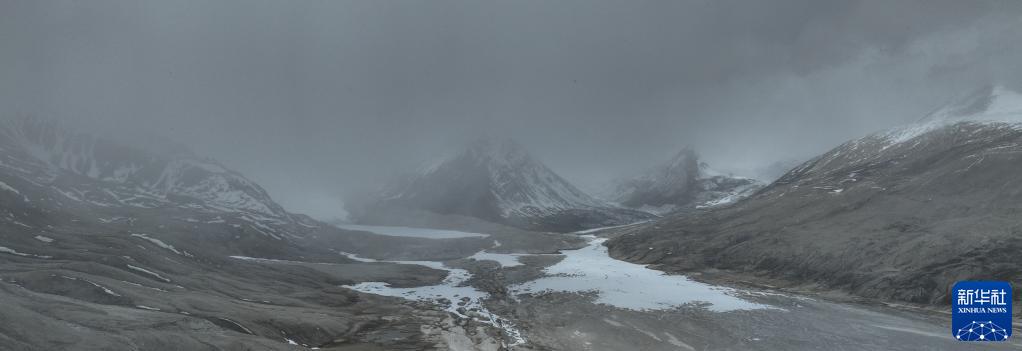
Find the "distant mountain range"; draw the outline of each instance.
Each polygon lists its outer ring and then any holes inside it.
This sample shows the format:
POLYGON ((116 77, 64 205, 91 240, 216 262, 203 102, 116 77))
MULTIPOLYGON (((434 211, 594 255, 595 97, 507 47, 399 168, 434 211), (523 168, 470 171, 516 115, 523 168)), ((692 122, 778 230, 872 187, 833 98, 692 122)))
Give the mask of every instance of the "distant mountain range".
POLYGON ((947 303, 947 288, 957 280, 1022 280, 1022 132, 1022 94, 1000 87, 987 87, 934 111, 915 124, 851 140, 794 168, 766 187, 754 180, 715 173, 687 148, 665 163, 619 184, 611 203, 582 192, 512 141, 476 141, 460 152, 391 183, 351 214, 386 213, 393 208, 410 209, 397 225, 431 222, 442 228, 470 226, 492 236, 448 240, 395 237, 343 230, 285 210, 260 186, 239 173, 172 142, 141 146, 74 130, 52 121, 28 118, 0 121, 0 297, 8 323, 0 323, 0 335, 12 349, 113 349, 137 345, 192 349, 210 348, 277 349, 292 343, 325 348, 372 343, 384 349, 425 349, 436 344, 418 337, 423 325, 437 325, 450 315, 338 287, 356 282, 380 281, 397 286, 417 286, 443 280, 443 272, 419 266, 356 262, 351 255, 402 260, 461 258, 501 244, 543 254, 574 246, 576 237, 531 233, 526 230, 566 232, 646 221, 620 230, 607 245, 612 256, 671 272, 719 272, 793 288, 839 290, 867 297, 930 304, 947 303), (671 212, 662 218, 640 210, 671 212), (411 337, 393 338, 395 329, 411 337))
MULTIPOLYGON (((66 231, 82 233, 75 239, 84 245, 98 233, 122 232, 124 240, 132 241, 131 233, 143 233, 149 237, 186 250, 194 257, 240 255, 288 255, 301 238, 325 227, 307 216, 288 213, 257 184, 211 159, 198 157, 185 147, 171 143, 152 143, 152 147, 131 146, 111 138, 85 133, 52 120, 29 118, 0 120, 0 205, 4 213, 0 215, 0 227, 8 227, 10 233, 32 233, 47 237, 59 237, 66 231)), ((31 252, 38 243, 28 234, 12 236, 0 245, 19 252, 31 252)), ((59 257, 61 252, 50 252, 47 256, 59 257)), ((90 260, 104 256, 97 252, 90 260)))
POLYGON ((377 211, 390 207, 424 210, 444 215, 452 214, 469 216, 531 230, 568 232, 577 230, 630 223, 655 217, 648 213, 614 206, 589 196, 531 156, 523 146, 511 140, 494 141, 478 139, 460 152, 389 184, 371 199, 368 206, 350 211, 357 217, 358 212, 377 211))
POLYGON ((712 268, 754 275, 782 284, 848 291, 861 296, 934 304, 947 303, 947 288, 956 281, 992 279, 1018 282, 1022 277, 1022 199, 1022 94, 1001 87, 987 87, 942 107, 915 124, 851 140, 795 168, 753 196, 729 206, 697 215, 677 214, 634 228, 608 244, 614 257, 652 265, 665 271, 682 272, 712 268))
MULTIPOLYGON (((400 285, 424 279, 441 279, 442 273, 421 267, 412 269, 360 267, 323 272, 309 267, 337 267, 357 263, 339 252, 376 256, 416 258, 415 251, 404 246, 431 247, 427 239, 397 239, 368 233, 342 230, 284 210, 256 183, 212 160, 200 158, 178 145, 139 147, 81 132, 49 120, 23 118, 0 121, 0 300, 5 304, 0 331, 4 349, 26 350, 143 348, 157 350, 200 349, 283 349, 289 342, 328 348, 339 340, 370 343, 389 349, 422 349, 434 344, 414 338, 369 340, 373 331, 407 327, 418 331, 425 323, 439 323, 440 318, 417 315, 416 309, 337 287, 376 273, 389 271, 378 278, 400 285), (379 325, 383 316, 402 316, 379 325), (265 262, 296 262, 292 265, 272 265, 265 262)), ((493 240, 465 240, 442 247, 451 252, 475 252, 493 240)))
POLYGON ((123 206, 145 208, 157 208, 167 206, 186 206, 213 212, 228 211, 287 221, 289 215, 282 207, 273 201, 261 187, 235 172, 210 159, 199 158, 183 147, 168 147, 158 152, 123 146, 116 142, 66 128, 53 121, 29 118, 9 120, 0 127, 0 157, 7 174, 19 178, 9 180, 24 189, 39 188, 55 192, 59 196, 45 197, 37 201, 55 201, 57 206, 76 203, 85 203, 101 206, 123 206))
POLYGON ((665 214, 673 212, 714 207, 729 204, 752 194, 764 185, 754 179, 721 174, 710 169, 708 165, 700 161, 698 155, 694 149, 686 147, 675 155, 672 159, 639 175, 630 178, 618 180, 615 184, 610 196, 614 201, 623 206, 658 214, 665 214))

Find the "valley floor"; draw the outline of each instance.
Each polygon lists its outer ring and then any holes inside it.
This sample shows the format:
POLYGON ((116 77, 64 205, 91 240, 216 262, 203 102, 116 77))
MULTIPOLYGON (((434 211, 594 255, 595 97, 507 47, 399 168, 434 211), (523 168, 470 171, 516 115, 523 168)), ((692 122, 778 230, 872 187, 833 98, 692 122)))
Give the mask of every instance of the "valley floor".
MULTIPOLYGON (((952 340, 946 315, 921 310, 836 301, 738 285, 698 281, 610 258, 599 232, 562 235, 464 228, 467 233, 484 233, 452 239, 450 230, 442 232, 444 239, 423 239, 438 232, 407 227, 383 237, 389 245, 372 244, 357 252, 332 252, 338 263, 297 254, 281 260, 237 255, 208 263, 175 253, 168 244, 131 253, 130 267, 117 270, 106 264, 43 257, 66 255, 49 244, 77 239, 71 234, 37 246, 32 257, 0 252, 0 350, 303 350, 425 350, 911 350, 1022 349, 1017 340, 995 344, 967 344, 952 340)), ((144 238, 117 238, 144 243, 144 238)))
MULTIPOLYGON (((433 262, 432 266, 458 273, 457 288, 390 288, 380 285, 355 287, 363 291, 418 300, 433 301, 458 314, 458 297, 481 298, 481 304, 467 303, 483 311, 476 320, 492 320, 492 325, 509 331, 501 341, 513 350, 909 350, 1020 349, 1022 345, 1015 340, 997 344, 968 344, 952 340, 947 316, 928 311, 844 302, 760 289, 715 286, 690 280, 680 276, 668 276, 641 266, 614 260, 608 256, 600 238, 590 237, 589 245, 577 250, 564 250, 562 255, 533 255, 489 254, 476 259, 433 262)), ((474 349, 466 344, 451 349, 474 349)), ((474 346, 484 350, 492 344, 474 346)))

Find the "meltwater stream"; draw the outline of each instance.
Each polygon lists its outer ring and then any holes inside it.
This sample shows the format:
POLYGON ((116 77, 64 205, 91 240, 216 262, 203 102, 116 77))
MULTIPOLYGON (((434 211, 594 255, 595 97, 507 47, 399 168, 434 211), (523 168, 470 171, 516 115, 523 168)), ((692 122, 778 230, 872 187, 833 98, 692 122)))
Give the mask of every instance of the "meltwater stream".
MULTIPOLYGON (((698 304, 712 311, 723 312, 736 310, 774 308, 769 306, 748 301, 736 296, 737 290, 696 282, 683 276, 671 275, 639 265, 613 259, 608 255, 607 248, 602 245, 607 239, 584 235, 589 241, 587 246, 577 250, 563 250, 564 260, 544 269, 545 277, 512 286, 508 290, 514 295, 551 291, 596 293, 598 303, 633 310, 652 310, 671 309, 680 306, 698 304)), ((410 288, 396 288, 380 282, 366 282, 345 287, 358 291, 380 295, 400 297, 411 300, 430 301, 443 305, 449 311, 463 317, 474 317, 504 330, 516 344, 525 343, 524 339, 513 323, 488 311, 483 302, 489 295, 464 283, 472 277, 468 271, 445 266, 442 262, 430 261, 382 261, 403 264, 415 264, 448 271, 448 276, 440 284, 410 288)), ((501 254, 480 252, 469 258, 497 261, 504 268, 522 265, 517 259, 524 254, 501 254)), ((351 258, 367 262, 378 262, 349 254, 344 254, 351 258)))
POLYGON ((437 285, 403 288, 390 287, 387 283, 379 282, 365 282, 345 287, 362 292, 386 296, 391 296, 420 301, 430 301, 444 306, 447 311, 464 318, 474 318, 502 329, 512 341, 512 346, 526 342, 520 332, 512 322, 491 312, 484 306, 483 301, 490 295, 464 283, 473 276, 467 270, 448 267, 441 262, 431 261, 381 261, 363 258, 349 253, 342 253, 347 257, 364 262, 386 262, 391 263, 420 265, 435 269, 448 271, 447 277, 437 285))

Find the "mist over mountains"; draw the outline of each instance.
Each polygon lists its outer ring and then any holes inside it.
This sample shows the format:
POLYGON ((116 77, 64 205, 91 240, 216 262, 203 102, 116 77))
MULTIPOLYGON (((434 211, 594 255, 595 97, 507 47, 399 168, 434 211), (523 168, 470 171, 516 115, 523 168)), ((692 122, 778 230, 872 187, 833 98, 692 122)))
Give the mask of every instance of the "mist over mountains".
MULTIPOLYGON (((142 348, 159 350, 259 348, 263 349, 334 348, 349 344, 375 345, 389 349, 425 349, 444 342, 438 332, 424 333, 419 326, 449 323, 451 317, 429 308, 422 310, 383 299, 339 287, 366 281, 383 281, 394 286, 415 286, 443 280, 444 272, 416 265, 373 264, 348 257, 355 254, 384 259, 427 259, 439 257, 466 257, 493 243, 491 236, 453 241, 382 236, 363 231, 342 230, 303 215, 289 213, 254 182, 212 160, 178 147, 167 153, 127 145, 46 120, 20 119, 4 120, 0 126, 0 256, 0 298, 7 307, 0 321, 1 349, 21 350, 142 348), (388 334, 397 331, 408 334, 400 339, 388 334)), ((514 240, 527 240, 548 250, 570 245, 565 242, 524 232, 509 240, 495 232, 511 248, 519 247, 514 240)), ((465 326, 478 322, 463 320, 465 326)))
POLYGON ((706 208, 729 204, 752 194, 765 185, 754 179, 722 174, 711 169, 705 162, 700 162, 697 151, 687 146, 679 152, 669 161, 632 178, 620 179, 616 182, 609 196, 621 205, 657 214, 665 214, 678 211, 706 208))
POLYGON ((1013 1, 908 1, 897 3, 866 1, 830 4, 798 0, 751 4, 735 2, 634 4, 572 0, 558 4, 529 0, 524 5, 447 0, 436 3, 292 3, 227 1, 219 4, 188 0, 186 6, 156 1, 97 0, 86 5, 12 0, 1 5, 4 58, 0 66, 2 115, 32 114, 45 118, 78 120, 118 135, 147 129, 163 134, 256 180, 275 198, 302 213, 336 205, 321 189, 333 185, 339 194, 362 191, 376 181, 486 133, 518 139, 573 184, 586 188, 664 161, 686 144, 694 145, 712 167, 759 179, 765 177, 741 171, 758 169, 777 160, 805 160, 851 138, 912 121, 961 92, 991 82, 1017 87, 1022 50, 1013 45, 1019 5, 1013 1))
MULTIPOLYGON (((801 293, 840 294, 933 307, 947 301, 947 285, 959 280, 1022 279, 1022 262, 1017 259, 1019 171, 1022 137, 1022 93, 990 85, 939 108, 916 123, 851 140, 792 169, 771 184, 715 171, 692 148, 684 148, 668 161, 618 183, 615 201, 600 200, 578 189, 528 151, 528 147, 509 139, 477 139, 449 156, 389 183, 363 202, 351 201, 351 220, 366 225, 339 227, 288 211, 254 181, 177 143, 158 141, 140 148, 43 119, 21 118, 2 122, 0 149, 0 257, 8 262, 0 272, 0 297, 12 307, 8 315, 38 326, 30 330, 17 323, 0 323, 0 331, 19 347, 29 349, 75 344, 90 350, 175 339, 175 345, 283 348, 294 346, 343 349, 348 344, 400 349, 452 348, 451 334, 470 345, 497 345, 501 348, 562 343, 563 337, 526 323, 560 315, 530 311, 552 309, 550 297, 564 308, 602 316, 609 307, 566 295, 514 290, 519 284, 550 279, 595 279, 584 270, 552 277, 541 273, 563 262, 605 266, 604 279, 623 282, 648 269, 697 275, 709 283, 748 282, 801 293), (46 307, 58 302, 82 312, 70 316, 46 307), (79 335, 66 321, 103 330, 79 335), (142 327, 126 331, 106 327, 128 321, 142 327), (623 263, 607 256, 647 265, 615 271, 623 263), (439 294, 417 296, 419 288, 439 294)), ((812 310, 865 319, 852 307, 822 302, 812 310)), ((748 294, 741 299, 790 306, 786 296, 748 294)), ((819 312, 787 314, 793 323, 821 324, 819 312)), ((662 312, 632 316, 634 321, 665 317, 662 312)), ((682 308, 669 318, 689 319, 682 308)), ((651 281, 642 289, 662 289, 651 281)), ((606 287, 586 293, 604 295, 606 287)))
POLYGON ((528 229, 566 232, 625 224, 655 217, 647 213, 617 207, 586 194, 532 157, 522 145, 510 139, 497 140, 477 139, 460 152, 398 179, 373 196, 354 213, 383 211, 388 207, 400 207, 424 210, 441 214, 455 214, 469 216, 528 229))
POLYGON ((1022 5, 1016 0, 770 0, 660 1, 572 0, 290 1, 258 0, 9 0, 0 2, 0 351, 101 350, 563 351, 792 350, 1017 350, 1021 308, 996 316, 963 318, 962 286, 1011 284, 1016 302, 1022 291, 1022 5), (961 338, 995 341, 966 345, 961 338))
POLYGON ((215 161, 198 157, 182 146, 156 151, 128 147, 116 142, 66 128, 54 121, 35 118, 18 118, 4 121, 0 128, 5 166, 19 172, 35 185, 48 184, 69 200, 107 206, 122 205, 150 208, 162 206, 179 199, 195 199, 195 206, 208 206, 212 210, 227 210, 274 218, 287 219, 288 213, 272 200, 262 188, 235 172, 227 169, 215 161), (76 178, 82 178, 103 187, 99 189, 77 188, 76 178))
POLYGON ((769 277, 788 285, 816 284, 864 296, 938 305, 947 301, 947 287, 959 280, 1019 279, 1021 261, 1017 259, 1019 195, 1022 189, 1017 176, 1022 134, 1022 94, 992 85, 939 108, 915 124, 854 139, 795 168, 745 201, 700 216, 674 215, 652 224, 639 226, 609 243, 611 254, 621 258, 649 264, 668 271, 696 271, 710 268, 723 269, 762 278, 769 277))

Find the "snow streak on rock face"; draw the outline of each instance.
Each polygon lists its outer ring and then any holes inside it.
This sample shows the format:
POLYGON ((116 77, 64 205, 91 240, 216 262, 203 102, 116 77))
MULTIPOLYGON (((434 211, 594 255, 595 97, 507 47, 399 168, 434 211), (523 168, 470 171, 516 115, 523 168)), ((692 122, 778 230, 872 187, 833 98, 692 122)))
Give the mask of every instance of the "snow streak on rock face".
POLYGON ((170 198, 189 199, 213 210, 251 213, 266 217, 285 218, 287 214, 262 188, 235 172, 229 170, 213 160, 199 158, 180 146, 165 147, 158 151, 127 147, 112 141, 66 128, 56 122, 30 118, 6 121, 0 126, 0 165, 27 176, 40 183, 52 183, 64 196, 77 201, 85 201, 103 206, 124 205, 139 207, 155 207, 177 201, 170 198), (103 190, 89 194, 81 187, 58 180, 70 174, 91 179, 105 185, 103 190))

